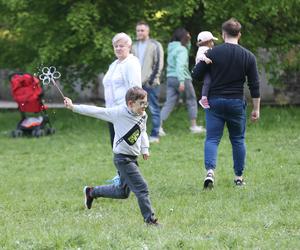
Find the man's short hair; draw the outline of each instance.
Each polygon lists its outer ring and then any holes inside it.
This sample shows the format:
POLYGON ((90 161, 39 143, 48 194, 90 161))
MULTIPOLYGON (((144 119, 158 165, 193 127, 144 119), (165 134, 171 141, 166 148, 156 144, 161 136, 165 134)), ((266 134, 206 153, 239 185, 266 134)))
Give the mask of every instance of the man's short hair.
POLYGON ((142 25, 147 26, 150 30, 150 27, 148 23, 144 21, 140 21, 138 22, 137 22, 136 26, 142 25))
POLYGON ((127 104, 129 101, 133 101, 134 102, 140 99, 143 99, 146 95, 147 97, 147 93, 143 88, 137 87, 133 87, 127 90, 129 91, 126 92, 125 99, 127 104))
POLYGON ((129 35, 125 34, 127 33, 121 32, 123 33, 118 33, 114 36, 112 40, 112 44, 115 45, 115 43, 116 43, 121 40, 126 41, 124 42, 130 46, 132 45, 132 40, 129 35))
POLYGON ((223 31, 227 34, 232 37, 236 37, 238 36, 240 32, 242 27, 240 23, 234 18, 230 18, 229 20, 225 21, 222 25, 222 31, 223 31))

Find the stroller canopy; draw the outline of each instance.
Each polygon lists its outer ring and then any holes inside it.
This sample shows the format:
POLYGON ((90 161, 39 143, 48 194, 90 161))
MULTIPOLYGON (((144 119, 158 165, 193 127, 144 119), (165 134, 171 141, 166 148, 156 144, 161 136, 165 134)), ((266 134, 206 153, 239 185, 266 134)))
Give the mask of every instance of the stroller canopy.
POLYGON ((38 78, 27 73, 23 74, 13 74, 10 80, 11 86, 11 92, 14 100, 18 103, 19 109, 22 112, 39 112, 47 109, 47 107, 43 105, 41 98, 43 91, 39 83, 39 79, 38 78))

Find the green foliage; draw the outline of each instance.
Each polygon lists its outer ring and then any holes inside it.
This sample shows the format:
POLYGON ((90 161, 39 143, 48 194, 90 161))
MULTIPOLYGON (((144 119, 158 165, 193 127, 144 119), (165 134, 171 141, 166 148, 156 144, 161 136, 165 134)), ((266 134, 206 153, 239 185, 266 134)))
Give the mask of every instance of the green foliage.
POLYGON ((68 80, 76 79, 85 76, 84 81, 91 79, 95 74, 106 70, 109 64, 114 58, 111 42, 112 36, 118 32, 124 31, 134 36, 135 23, 140 19, 149 20, 151 24, 157 21, 157 26, 153 26, 159 31, 159 26, 166 26, 166 30, 158 37, 165 41, 172 29, 160 20, 164 20, 167 15, 175 25, 179 25, 178 16, 186 17, 193 15, 193 6, 196 1, 189 0, 183 7, 180 1, 173 1, 176 7, 174 10, 168 6, 172 6, 172 1, 163 1, 157 4, 150 1, 131 1, 125 4, 119 1, 108 2, 104 1, 73 1, 61 0, 40 2, 36 0, 29 1, 1 0, 0 5, 0 52, 2 56, 0 60, 0 68, 19 69, 25 71, 34 72, 42 65, 56 65, 68 80))
POLYGON ((297 17, 300 8, 299 6, 300 0, 294 0, 290 1, 286 0, 276 1, 271 0, 261 1, 247 1, 243 2, 226 0, 221 2, 216 0, 204 1, 205 11, 205 19, 208 24, 217 27, 225 20, 231 17, 235 17, 242 23, 243 27, 241 42, 247 46, 254 50, 259 47, 267 48, 278 47, 276 46, 286 47, 299 42, 300 34, 296 32, 299 25, 299 21, 297 17))
MULTIPOLYGON (((36 0, 0 0, 0 68, 17 69, 34 73, 41 64, 57 66, 64 76, 66 82, 82 77, 84 82, 92 79, 97 73, 105 71, 114 58, 111 42, 113 35, 123 31, 135 37, 134 27, 138 20, 147 20, 151 27, 151 34, 166 46, 174 29, 179 26, 183 26, 191 31, 194 45, 197 33, 202 30, 211 30, 220 38, 220 29, 221 23, 231 17, 236 17, 243 25, 241 44, 255 52, 261 47, 271 51, 273 55, 283 60, 278 63, 273 60, 268 60, 266 67, 273 69, 272 74, 274 81, 282 81, 281 72, 295 71, 299 66, 298 53, 293 53, 297 47, 300 39, 298 14, 300 10, 300 0, 263 1, 213 0, 185 0, 174 0, 146 1, 132 0, 126 2, 114 0, 110 1, 98 0, 91 1, 65 0, 40 1, 36 0), (291 63, 291 55, 295 56, 291 63), (284 57, 287 53, 290 57, 284 57)), ((195 55, 196 47, 194 46, 191 54, 195 55)))
POLYGON ((256 124, 248 123, 246 136, 247 148, 246 186, 242 189, 234 187, 230 140, 226 131, 219 147, 216 175, 216 186, 212 192, 203 191, 202 186, 205 171, 203 165, 203 151, 204 135, 196 135, 189 132, 188 114, 185 108, 178 108, 164 125, 168 136, 161 138, 160 143, 151 146, 151 157, 146 162, 139 158, 140 169, 149 186, 151 200, 156 213, 163 226, 159 228, 147 227, 144 223, 133 194, 126 200, 96 199, 91 210, 84 209, 82 189, 86 185, 100 185, 115 175, 115 168, 113 164, 107 123, 99 120, 78 115, 68 110, 47 110, 57 134, 41 138, 23 138, 13 139, 7 136, 21 118, 18 112, 0 110, 0 139, 1 143, 0 160, 0 249, 171 249, 299 249, 299 218, 300 160, 299 150, 300 140, 300 108, 276 108, 264 107, 261 111, 261 120, 256 124))
POLYGON ((285 79, 290 73, 299 71, 300 59, 300 55, 297 48, 299 47, 300 33, 298 32, 300 21, 297 14, 300 10, 300 0, 281 0, 275 1, 271 0, 261 1, 237 1, 227 0, 223 1, 211 0, 208 1, 204 0, 205 12, 205 20, 208 26, 217 27, 225 20, 231 17, 235 17, 241 22, 243 27, 241 40, 241 44, 255 52, 260 48, 265 48, 268 52, 268 60, 263 59, 265 68, 268 73, 270 83, 277 85, 281 85, 285 83, 285 79))

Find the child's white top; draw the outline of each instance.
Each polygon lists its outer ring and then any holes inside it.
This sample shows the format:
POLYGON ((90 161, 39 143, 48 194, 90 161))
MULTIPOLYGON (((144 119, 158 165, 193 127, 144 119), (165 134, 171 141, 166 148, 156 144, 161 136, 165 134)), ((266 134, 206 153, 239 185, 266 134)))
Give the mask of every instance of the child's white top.
POLYGON ((131 112, 128 107, 123 105, 111 108, 105 108, 87 105, 73 105, 73 111, 77 113, 93 117, 113 123, 115 132, 113 151, 116 154, 125 154, 130 155, 137 156, 141 154, 149 154, 149 143, 148 136, 146 132, 147 115, 145 111, 143 115, 138 115, 131 112), (129 140, 133 143, 130 146, 123 138, 137 123, 139 127, 139 130, 135 129, 129 137, 129 140))
POLYGON ((196 64, 200 62, 201 61, 205 61, 206 58, 207 60, 206 54, 205 56, 206 51, 210 49, 210 47, 206 46, 199 46, 196 56, 195 61, 196 64))

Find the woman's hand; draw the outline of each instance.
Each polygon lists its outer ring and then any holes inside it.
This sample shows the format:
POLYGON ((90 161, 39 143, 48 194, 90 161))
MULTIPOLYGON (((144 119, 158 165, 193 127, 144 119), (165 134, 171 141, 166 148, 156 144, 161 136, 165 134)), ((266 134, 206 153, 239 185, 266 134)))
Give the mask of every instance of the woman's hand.
POLYGON ((184 92, 185 88, 185 87, 184 83, 180 83, 179 86, 178 90, 180 91, 178 92, 184 92))

